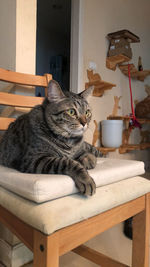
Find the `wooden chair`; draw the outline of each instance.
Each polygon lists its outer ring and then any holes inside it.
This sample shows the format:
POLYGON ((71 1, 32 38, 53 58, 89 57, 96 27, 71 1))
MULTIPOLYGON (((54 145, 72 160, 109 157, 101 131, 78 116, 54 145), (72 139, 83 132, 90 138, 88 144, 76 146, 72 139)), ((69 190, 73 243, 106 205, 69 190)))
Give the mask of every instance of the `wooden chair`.
MULTIPOLYGON (((55 231, 50 234, 46 234, 44 228, 41 230, 37 229, 36 224, 33 217, 33 222, 29 223, 24 218, 19 209, 25 205, 26 211, 32 217, 32 208, 39 210, 38 209, 42 206, 48 213, 49 209, 48 207, 51 201, 40 205, 26 200, 16 194, 11 193, 7 190, 0 187, 0 221, 10 229, 27 247, 33 251, 34 255, 34 267, 59 267, 59 256, 64 254, 71 250, 76 253, 95 263, 104 267, 127 267, 127 265, 120 263, 97 252, 90 248, 86 247, 83 243, 108 229, 132 216, 134 217, 133 224, 133 238, 132 261, 132 267, 148 267, 149 257, 149 239, 150 217, 150 188, 149 181, 143 178, 143 190, 137 182, 137 178, 132 178, 125 181, 118 182, 112 185, 105 186, 105 190, 101 188, 97 190, 103 193, 103 196, 100 192, 98 200, 94 200, 94 196, 89 200, 87 200, 87 204, 95 201, 99 202, 99 206, 108 196, 108 192, 112 193, 115 199, 120 192, 120 196, 119 205, 118 203, 112 206, 112 200, 108 201, 109 207, 107 207, 101 212, 101 206, 94 216, 90 213, 87 218, 75 223, 71 223, 55 231), (128 201, 124 200, 125 193, 126 194, 128 201), (130 179, 132 182, 132 191, 130 185, 130 179), (133 195, 137 190, 137 196, 133 195)), ((52 78, 52 76, 48 74, 41 76, 28 75, 0 69, 0 80, 17 84, 20 84, 47 87, 48 83, 52 78)), ((9 94, 11 93, 0 92, 0 104, 21 107, 31 107, 42 102, 44 98, 9 94)), ((15 119, 13 118, 4 118, 0 117, 0 130, 5 131, 10 123, 15 119)), ((81 201, 84 210, 84 201, 86 205, 86 200, 78 195, 78 199, 74 199, 74 201, 81 201)))

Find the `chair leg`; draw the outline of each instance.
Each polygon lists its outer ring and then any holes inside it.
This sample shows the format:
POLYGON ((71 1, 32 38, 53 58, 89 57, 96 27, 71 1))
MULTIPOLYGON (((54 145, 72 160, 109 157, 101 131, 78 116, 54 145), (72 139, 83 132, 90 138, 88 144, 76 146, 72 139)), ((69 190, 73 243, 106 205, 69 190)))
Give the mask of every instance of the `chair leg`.
POLYGON ((133 217, 133 239, 132 258, 132 267, 148 267, 149 265, 149 245, 150 227, 150 194, 147 194, 146 197, 146 209, 140 213, 133 217))
POLYGON ((56 234, 50 235, 52 236, 47 236, 37 231, 35 231, 34 234, 34 252, 33 250, 34 256, 34 261, 33 266, 36 267, 59 267, 59 250, 58 241, 58 237, 56 234))

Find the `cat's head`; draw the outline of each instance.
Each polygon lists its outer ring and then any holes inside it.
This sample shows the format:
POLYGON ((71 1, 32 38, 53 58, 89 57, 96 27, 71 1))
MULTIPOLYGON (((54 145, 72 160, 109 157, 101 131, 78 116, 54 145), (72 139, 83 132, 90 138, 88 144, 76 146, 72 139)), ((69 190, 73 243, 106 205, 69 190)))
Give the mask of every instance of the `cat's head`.
POLYGON ((53 80, 49 82, 47 96, 45 103, 44 101, 45 111, 45 116, 47 123, 49 127, 54 133, 68 138, 71 137, 81 137, 87 128, 91 119, 92 114, 91 113, 91 109, 87 101, 88 94, 89 95, 90 95, 93 89, 91 88, 87 89, 81 93, 80 94, 76 94, 69 92, 62 92, 62 91, 59 85, 56 81, 53 80))

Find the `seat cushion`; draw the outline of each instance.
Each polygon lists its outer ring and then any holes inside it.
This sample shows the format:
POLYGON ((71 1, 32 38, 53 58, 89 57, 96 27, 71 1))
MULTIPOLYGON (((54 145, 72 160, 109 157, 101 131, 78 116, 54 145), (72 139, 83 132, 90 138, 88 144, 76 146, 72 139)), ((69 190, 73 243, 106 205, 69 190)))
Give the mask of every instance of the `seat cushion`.
MULTIPOLYGON (((30 200, 40 203, 68 195, 73 194, 78 192, 74 182, 69 176, 65 175, 36 174, 32 174, 22 173, 16 170, 4 167, 5 166, 0 166, 0 185, 9 190, 30 200)), ((144 173, 144 163, 140 161, 128 160, 113 159, 105 158, 98 158, 97 164, 95 168, 88 171, 91 176, 95 181, 97 188, 104 185, 113 183, 117 181, 140 175, 144 173)))
POLYGON ((38 204, 34 202, 21 197, 1 187, 0 188, 0 205, 4 207, 23 221, 44 233, 49 235, 57 230, 72 224, 79 222, 125 203, 137 198, 149 192, 150 192, 150 181, 144 178, 140 177, 134 177, 127 179, 111 184, 96 188, 96 194, 90 197, 85 197, 78 193, 53 200, 44 203, 38 204))

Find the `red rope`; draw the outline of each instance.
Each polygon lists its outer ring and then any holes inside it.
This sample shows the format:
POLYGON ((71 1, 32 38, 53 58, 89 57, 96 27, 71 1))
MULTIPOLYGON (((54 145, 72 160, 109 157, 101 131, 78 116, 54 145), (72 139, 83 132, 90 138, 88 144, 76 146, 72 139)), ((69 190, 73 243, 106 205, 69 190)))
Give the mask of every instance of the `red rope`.
POLYGON ((132 94, 131 81, 130 68, 130 64, 128 64, 128 73, 129 81, 130 95, 131 104, 132 118, 131 117, 132 121, 132 125, 131 129, 132 131, 133 127, 136 127, 141 128, 141 126, 139 122, 137 121, 134 110, 133 99, 132 94))

